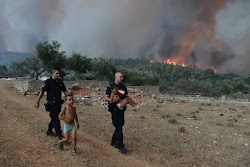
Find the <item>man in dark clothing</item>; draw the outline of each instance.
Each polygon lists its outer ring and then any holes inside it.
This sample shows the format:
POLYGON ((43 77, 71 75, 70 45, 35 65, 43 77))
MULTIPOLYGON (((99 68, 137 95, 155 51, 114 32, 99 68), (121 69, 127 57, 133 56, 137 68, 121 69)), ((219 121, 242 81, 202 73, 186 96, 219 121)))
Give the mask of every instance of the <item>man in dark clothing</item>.
MULTIPOLYGON (((113 146, 116 148, 118 148, 121 153, 127 153, 127 151, 124 146, 123 141, 123 126, 125 122, 124 119, 124 113, 126 109, 126 107, 122 110, 120 110, 117 106, 115 101, 114 101, 111 103, 110 97, 112 90, 110 86, 107 86, 105 95, 106 102, 107 100, 109 104, 109 108, 108 109, 110 113, 111 111, 112 121, 113 126, 114 124, 115 130, 113 134, 111 142, 111 146, 113 146)), ((122 84, 123 79, 123 75, 121 72, 117 72, 115 75, 115 79, 114 84, 117 84, 119 90, 125 91, 125 92, 124 96, 119 97, 122 99, 125 98, 128 93, 127 88, 124 84, 122 84)))
POLYGON ((42 87, 42 90, 39 95, 38 100, 35 107, 38 109, 41 98, 42 98, 45 91, 47 92, 47 103, 45 103, 45 108, 49 113, 51 120, 48 126, 47 135, 52 136, 57 136, 60 140, 63 138, 60 124, 60 120, 59 120, 58 116, 61 110, 61 106, 63 102, 63 101, 61 98, 61 92, 66 92, 66 88, 63 82, 60 78, 60 69, 54 69, 53 72, 52 77, 51 77, 45 81, 42 87), (55 133, 53 132, 53 128, 55 129, 55 133))

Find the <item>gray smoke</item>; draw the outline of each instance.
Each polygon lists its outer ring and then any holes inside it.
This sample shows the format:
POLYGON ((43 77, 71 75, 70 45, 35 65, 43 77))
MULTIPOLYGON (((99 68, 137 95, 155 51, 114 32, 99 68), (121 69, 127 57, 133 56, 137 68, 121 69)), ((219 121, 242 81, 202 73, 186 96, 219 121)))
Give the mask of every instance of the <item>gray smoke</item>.
POLYGON ((250 49, 249 45, 250 41, 250 1, 246 0, 239 0, 237 1, 233 0, 228 3, 224 9, 219 12, 217 16, 216 33, 219 39, 222 40, 227 47, 227 51, 232 53, 234 56, 233 58, 225 62, 221 67, 221 72, 235 72, 239 73, 246 74, 250 72, 250 49))
POLYGON ((190 64, 197 63, 205 68, 214 67, 220 68, 222 72, 238 72, 242 73, 248 65, 247 56, 249 50, 247 46, 247 41, 249 34, 249 14, 248 10, 250 2, 246 0, 240 0, 236 1, 224 0, 217 1, 205 0, 127 0, 123 1, 111 0, 76 0, 72 1, 64 0, 0 0, 0 49, 12 51, 34 51, 34 47, 37 43, 46 40, 58 40, 62 45, 62 49, 69 54, 74 51, 88 55, 90 57, 99 57, 101 56, 121 58, 151 58, 159 61, 163 61, 168 58, 172 59, 180 63, 185 63, 190 64), (229 65, 231 63, 239 64, 241 68, 235 68, 229 65))
POLYGON ((60 13, 60 0, 22 0, 18 1, 14 0, 0 0, 0 49, 4 50, 26 52, 33 51, 36 44, 49 38, 49 34, 51 30, 58 26, 62 17, 62 13, 60 13))

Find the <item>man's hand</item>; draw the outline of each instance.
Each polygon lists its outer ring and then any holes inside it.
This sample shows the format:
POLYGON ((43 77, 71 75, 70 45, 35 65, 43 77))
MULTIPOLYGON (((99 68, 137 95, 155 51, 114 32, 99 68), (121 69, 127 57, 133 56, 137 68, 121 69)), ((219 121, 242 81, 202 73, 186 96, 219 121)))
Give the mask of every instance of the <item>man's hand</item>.
POLYGON ((37 108, 39 108, 39 102, 37 102, 35 106, 37 108))

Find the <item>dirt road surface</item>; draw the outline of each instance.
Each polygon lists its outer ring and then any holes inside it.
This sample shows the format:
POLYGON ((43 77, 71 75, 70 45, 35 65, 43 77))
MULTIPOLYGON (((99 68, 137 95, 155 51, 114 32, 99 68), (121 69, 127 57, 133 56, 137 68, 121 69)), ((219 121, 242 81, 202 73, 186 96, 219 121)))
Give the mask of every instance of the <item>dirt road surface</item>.
POLYGON ((126 123, 124 129, 125 144, 128 150, 128 154, 124 155, 118 152, 118 150, 110 146, 110 140, 113 130, 109 113, 104 108, 93 106, 81 106, 76 105, 81 127, 78 131, 78 156, 71 153, 71 144, 66 145, 63 151, 56 147, 57 138, 46 136, 47 125, 50 119, 41 102, 41 106, 38 110, 34 106, 37 96, 25 96, 17 92, 12 85, 12 81, 0 81, 0 130, 0 166, 3 167, 65 167, 71 166, 78 167, 180 167, 199 167, 206 166, 210 167, 225 166, 229 167, 238 166, 248 166, 250 161, 250 153, 249 149, 250 141, 249 121, 250 115, 248 114, 249 110, 246 106, 233 106, 234 108, 221 104, 212 104, 211 106, 198 103, 181 101, 177 102, 170 101, 163 104, 147 104, 139 111, 134 112, 129 108, 126 114, 126 123))

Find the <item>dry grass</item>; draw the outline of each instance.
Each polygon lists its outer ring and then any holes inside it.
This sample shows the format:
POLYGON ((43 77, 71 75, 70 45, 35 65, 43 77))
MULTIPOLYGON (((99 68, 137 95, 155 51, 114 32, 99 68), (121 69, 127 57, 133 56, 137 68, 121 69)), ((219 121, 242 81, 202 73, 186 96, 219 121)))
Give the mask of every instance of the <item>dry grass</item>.
POLYGON ((187 131, 185 127, 183 126, 179 128, 179 132, 183 133, 187 133, 187 131))
POLYGON ((160 117, 164 119, 170 118, 172 117, 168 114, 165 114, 160 117))
POLYGON ((169 123, 174 124, 178 124, 177 120, 173 118, 173 119, 168 120, 169 123))

